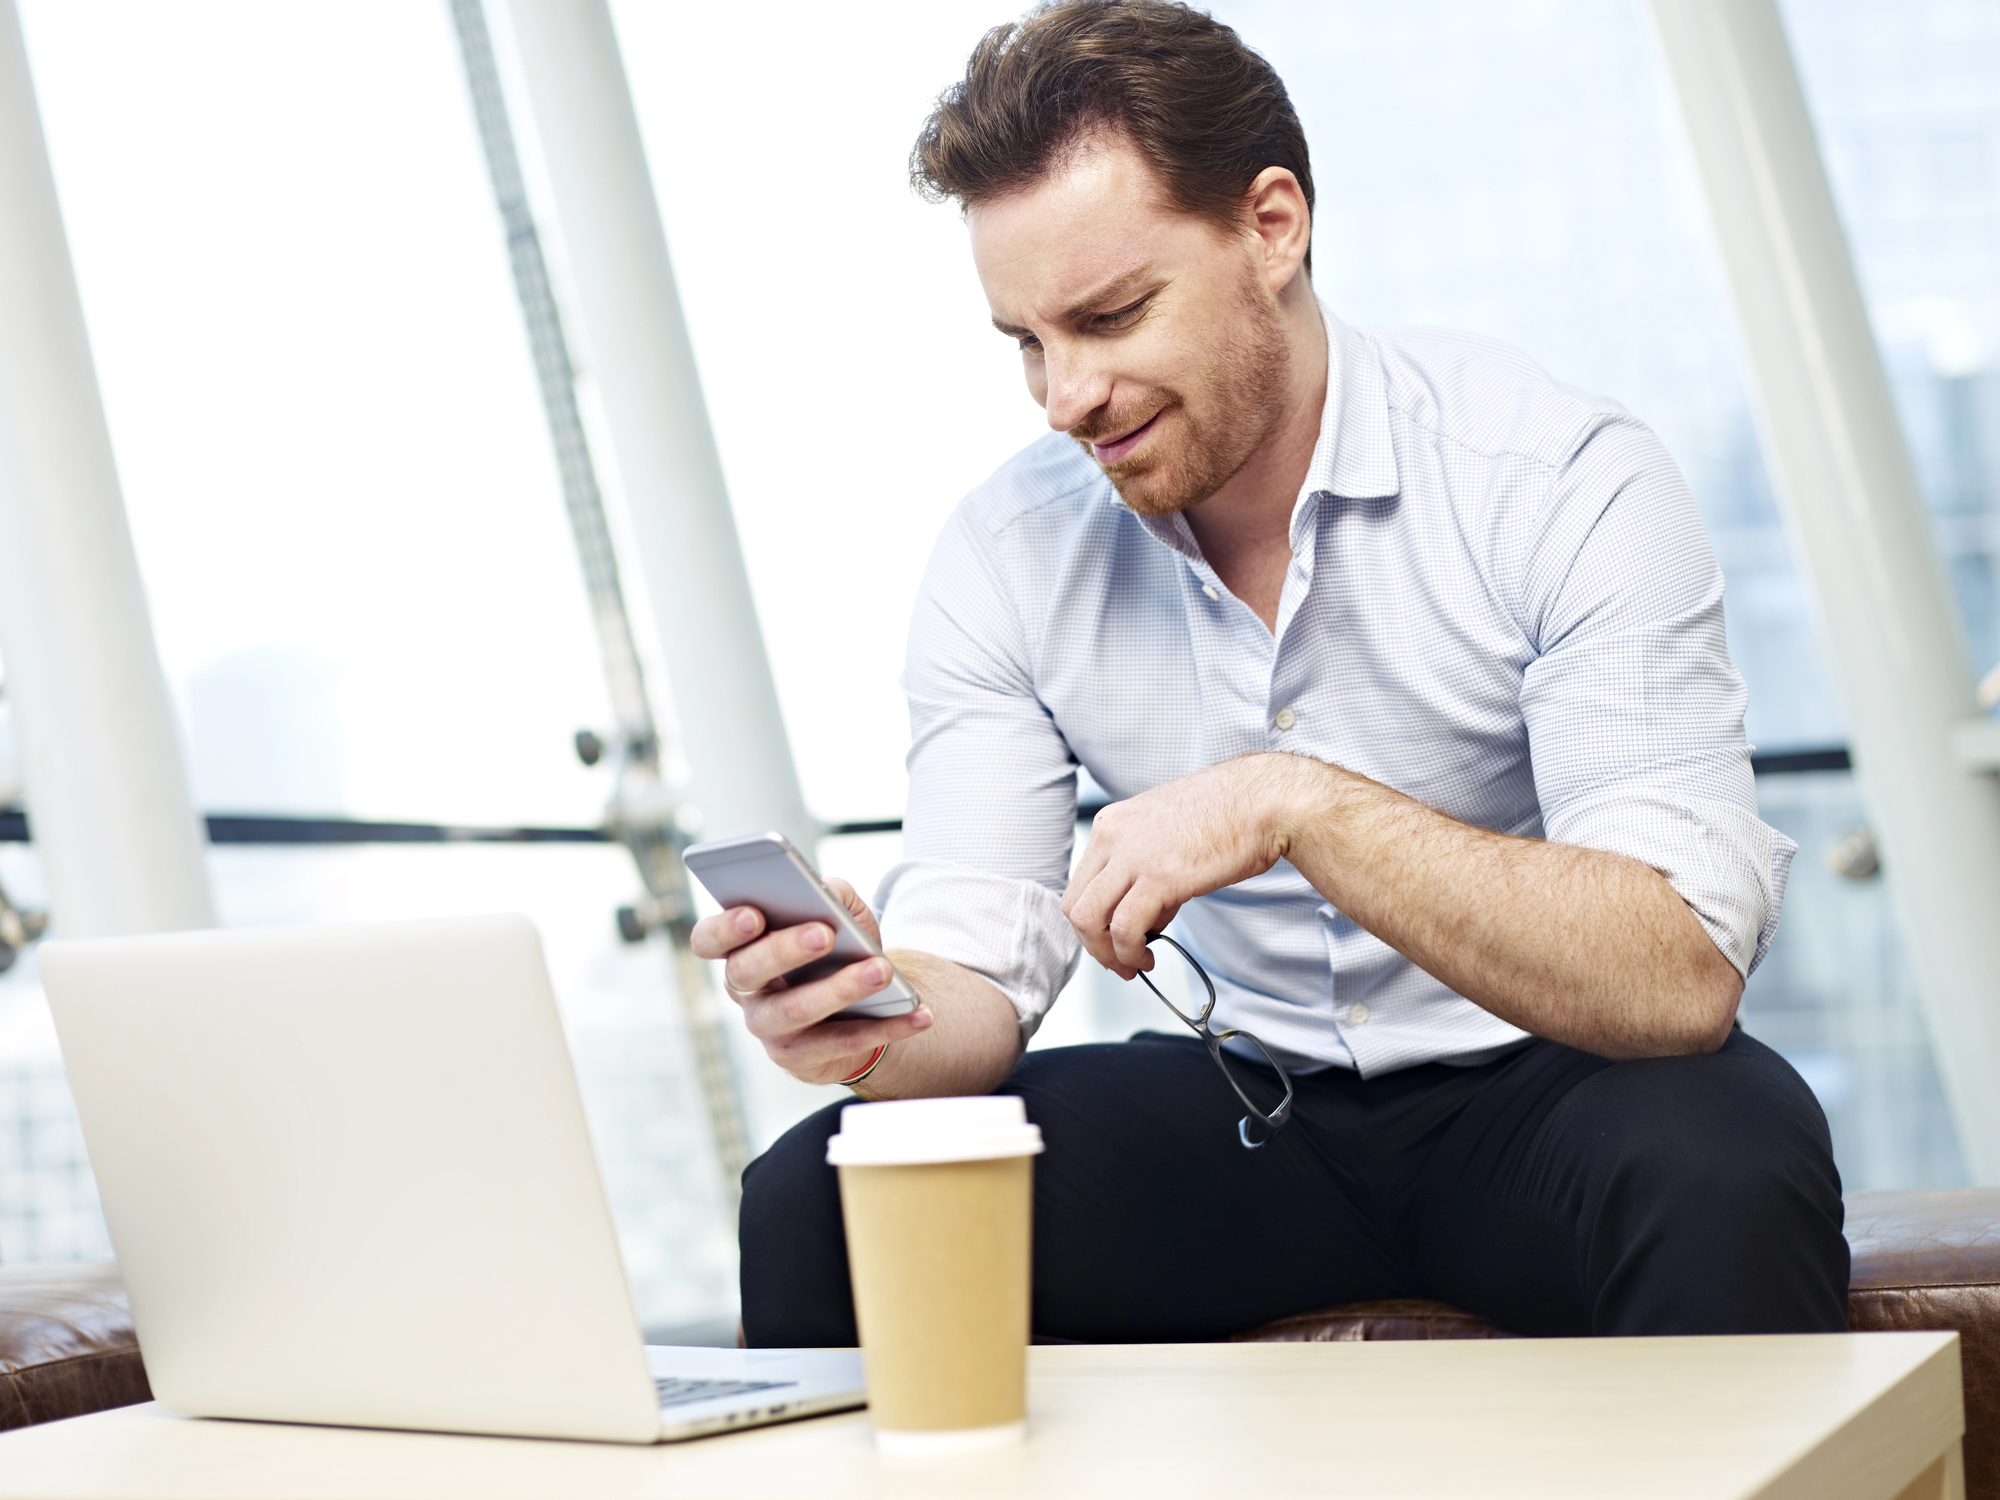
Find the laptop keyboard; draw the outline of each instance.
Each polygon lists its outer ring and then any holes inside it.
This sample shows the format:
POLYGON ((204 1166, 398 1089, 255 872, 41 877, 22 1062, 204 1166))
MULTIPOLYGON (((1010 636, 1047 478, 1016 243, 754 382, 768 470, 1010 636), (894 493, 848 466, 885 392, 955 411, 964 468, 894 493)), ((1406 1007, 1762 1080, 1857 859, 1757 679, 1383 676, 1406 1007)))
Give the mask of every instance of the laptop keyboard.
POLYGON ((660 1405, 664 1407, 796 1385, 797 1381, 762 1381, 754 1380, 665 1377, 655 1379, 660 1405))

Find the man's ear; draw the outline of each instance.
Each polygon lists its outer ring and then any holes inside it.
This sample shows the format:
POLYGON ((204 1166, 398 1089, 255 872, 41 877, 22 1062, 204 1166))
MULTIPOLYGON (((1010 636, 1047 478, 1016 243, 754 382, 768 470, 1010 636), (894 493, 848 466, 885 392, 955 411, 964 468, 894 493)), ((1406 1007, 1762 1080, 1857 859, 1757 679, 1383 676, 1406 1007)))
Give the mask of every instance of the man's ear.
POLYGON ((1290 169, 1275 166, 1265 168, 1253 181, 1245 196, 1244 218, 1245 228, 1260 240, 1267 284, 1275 295, 1291 283, 1309 252, 1311 240, 1311 211, 1298 180, 1290 169))

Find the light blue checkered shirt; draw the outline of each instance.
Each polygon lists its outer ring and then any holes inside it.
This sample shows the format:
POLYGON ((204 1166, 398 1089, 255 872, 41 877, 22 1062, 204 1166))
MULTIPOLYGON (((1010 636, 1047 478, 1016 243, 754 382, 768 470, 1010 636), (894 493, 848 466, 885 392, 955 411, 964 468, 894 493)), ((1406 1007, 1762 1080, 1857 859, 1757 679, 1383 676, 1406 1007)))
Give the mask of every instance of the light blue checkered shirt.
MULTIPOLYGON (((960 504, 936 544, 912 622, 905 679, 913 727, 904 855, 877 892, 887 944, 948 957, 988 977, 1010 997, 1030 1033, 1076 967, 1081 948, 1058 907, 1070 864, 1079 764, 1116 800, 1252 751, 1293 751, 1358 771, 1471 825, 1619 852, 1662 870, 1739 972, 1754 969, 1774 936, 1794 844, 1759 820, 1742 718, 1746 691, 1726 652, 1720 573, 1682 477, 1655 436, 1614 402, 1563 387, 1508 346, 1453 332, 1350 330, 1329 316, 1329 386, 1319 439, 1290 523, 1292 552, 1274 636, 1206 564, 1183 517, 1138 518, 1074 441, 1054 433, 1018 454, 960 504)), ((1287 862, 1261 876, 1187 904, 1171 929, 1217 980, 1217 1022, 1256 1032, 1287 1065, 1355 1067, 1366 1077, 1430 1061, 1475 1062, 1524 1035, 1435 980, 1335 909, 1287 862)))

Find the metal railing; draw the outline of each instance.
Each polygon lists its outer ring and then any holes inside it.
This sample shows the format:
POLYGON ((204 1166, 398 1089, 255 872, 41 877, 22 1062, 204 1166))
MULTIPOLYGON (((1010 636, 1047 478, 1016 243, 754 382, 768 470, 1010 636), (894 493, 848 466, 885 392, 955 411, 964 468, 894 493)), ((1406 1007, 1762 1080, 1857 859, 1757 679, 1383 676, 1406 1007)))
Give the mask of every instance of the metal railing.
MULTIPOLYGON (((208 840, 215 845, 293 846, 500 843, 619 843, 618 835, 597 827, 468 825, 248 813, 207 815, 208 840)), ((1752 754, 1752 771, 1759 776, 1850 771, 1853 765, 1845 745, 1752 754)), ((825 826, 825 836, 851 836, 902 832, 902 817, 843 821, 825 826)), ((26 813, 18 810, 0 810, 0 842, 32 842, 26 813)), ((1088 824, 1108 802, 1088 800, 1078 805, 1078 820, 1088 824)))

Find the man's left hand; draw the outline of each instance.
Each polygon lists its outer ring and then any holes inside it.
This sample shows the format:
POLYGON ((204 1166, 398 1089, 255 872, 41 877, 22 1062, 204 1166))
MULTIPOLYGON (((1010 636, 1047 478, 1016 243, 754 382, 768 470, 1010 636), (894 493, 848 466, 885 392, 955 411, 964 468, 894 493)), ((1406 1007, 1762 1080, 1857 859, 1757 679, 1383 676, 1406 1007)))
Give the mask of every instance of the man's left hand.
POLYGON ((1165 928, 1186 901, 1261 874, 1286 855, 1291 840, 1291 815, 1316 772, 1323 777, 1331 768, 1298 756, 1265 752, 1231 760, 1106 807, 1096 817, 1091 837, 1060 905, 1092 957, 1125 980, 1154 966, 1146 936, 1165 928))

